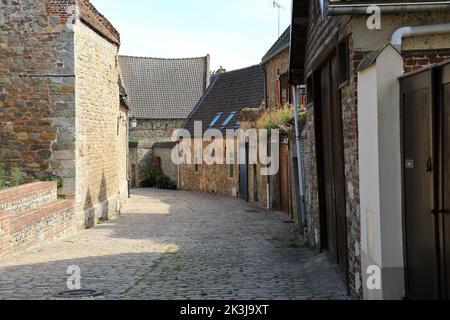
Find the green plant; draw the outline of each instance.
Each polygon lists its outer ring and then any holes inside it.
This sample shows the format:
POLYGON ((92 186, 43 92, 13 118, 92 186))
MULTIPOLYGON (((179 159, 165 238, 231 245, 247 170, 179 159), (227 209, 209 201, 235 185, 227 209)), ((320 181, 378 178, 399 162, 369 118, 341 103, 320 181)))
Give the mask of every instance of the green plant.
POLYGON ((0 164, 0 189, 3 188, 5 188, 7 185, 7 183, 5 179, 6 177, 6 173, 4 167, 4 165, 2 164, 0 164))
POLYGON ((16 186, 20 185, 21 181, 23 177, 23 175, 20 169, 18 168, 14 168, 11 172, 11 186, 15 187, 16 186))
POLYGON ((257 123, 257 128, 262 129, 270 130, 275 129, 281 129, 286 130, 290 127, 294 125, 295 122, 294 117, 294 110, 291 105, 287 104, 282 108, 275 110, 267 112, 260 117, 257 123))
POLYGON ((57 188, 59 189, 63 187, 63 179, 61 177, 54 175, 50 175, 48 176, 44 179, 42 180, 45 181, 53 181, 57 182, 57 188))
POLYGON ((172 190, 176 190, 176 185, 172 182, 170 178, 164 174, 160 168, 149 165, 143 170, 141 177, 141 186, 148 188, 155 188, 172 190))

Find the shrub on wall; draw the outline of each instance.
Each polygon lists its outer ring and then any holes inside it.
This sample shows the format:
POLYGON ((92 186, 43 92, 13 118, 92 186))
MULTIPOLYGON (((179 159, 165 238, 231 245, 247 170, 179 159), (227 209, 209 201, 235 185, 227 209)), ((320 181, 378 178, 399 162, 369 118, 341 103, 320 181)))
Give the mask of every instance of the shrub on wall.
POLYGON ((8 173, 2 164, 0 164, 0 189, 8 187, 14 187, 19 186, 22 182, 23 178, 23 174, 21 170, 19 168, 15 168, 8 173))
POLYGON ((146 166, 141 173, 141 179, 140 183, 142 187, 147 188, 155 188, 171 190, 175 190, 176 186, 171 180, 168 176, 166 176, 160 168, 152 166, 146 166))
MULTIPOLYGON (((294 126, 295 122, 294 113, 294 109, 292 105, 287 104, 283 107, 275 110, 269 111, 261 115, 257 122, 257 129, 265 129, 269 130, 276 129, 280 129, 281 131, 288 132, 289 128, 294 126)), ((303 121, 305 117, 305 113, 299 113, 300 121, 303 121)))

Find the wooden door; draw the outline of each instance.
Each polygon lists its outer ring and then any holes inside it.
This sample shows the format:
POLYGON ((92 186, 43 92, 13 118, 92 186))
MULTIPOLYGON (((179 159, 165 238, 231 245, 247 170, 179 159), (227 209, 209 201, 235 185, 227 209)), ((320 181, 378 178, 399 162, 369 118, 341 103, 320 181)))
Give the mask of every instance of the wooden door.
POLYGON ((442 274, 441 289, 442 294, 440 295, 445 299, 450 299, 450 63, 449 65, 444 66, 441 72, 440 90, 440 94, 442 98, 442 140, 441 144, 442 148, 442 164, 442 192, 440 198, 440 207, 441 211, 438 216, 441 233, 441 239, 442 245, 440 249, 442 274))
POLYGON ((287 144, 280 144, 280 156, 279 179, 279 183, 280 205, 280 211, 287 214, 290 214, 289 195, 289 169, 288 156, 289 152, 287 144))
POLYGON ((332 113, 331 108, 332 106, 330 80, 330 65, 326 63, 326 66, 322 69, 320 78, 321 80, 321 100, 322 130, 323 162, 323 167, 325 206, 325 210, 327 242, 327 248, 333 255, 337 257, 338 249, 337 243, 335 202, 334 191, 334 171, 333 150, 332 113))
POLYGON ((322 68, 320 74, 320 100, 322 160, 322 174, 324 202, 324 212, 323 217, 326 221, 326 247, 336 259, 343 271, 347 276, 348 262, 347 235, 346 205, 345 192, 345 174, 343 148, 342 114, 338 84, 338 66, 337 59, 334 55, 322 68))
POLYGON ((338 249, 338 262, 344 272, 347 273, 348 267, 348 254, 347 231, 346 197, 345 170, 343 131, 341 97, 339 87, 339 73, 337 56, 333 56, 331 59, 331 82, 333 130, 333 150, 334 172, 334 181, 335 185, 334 189, 336 222, 338 249))
POLYGON ((434 161, 433 156, 432 113, 431 72, 426 72, 410 78, 402 84, 403 123, 404 133, 403 139, 405 218, 406 271, 407 293, 409 299, 439 299, 438 262, 436 242, 437 238, 437 223, 436 218, 431 212, 434 206, 433 181, 433 173, 431 165, 434 161))

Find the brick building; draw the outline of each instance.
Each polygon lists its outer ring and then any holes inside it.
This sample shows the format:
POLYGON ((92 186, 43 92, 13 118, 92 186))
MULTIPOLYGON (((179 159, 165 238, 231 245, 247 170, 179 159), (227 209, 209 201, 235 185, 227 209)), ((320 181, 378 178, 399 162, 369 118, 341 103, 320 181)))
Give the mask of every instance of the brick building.
MULTIPOLYGON (((290 84, 307 86, 307 121, 304 133, 304 161, 307 219, 307 236, 310 242, 329 252, 335 257, 347 279, 349 289, 354 297, 373 299, 377 298, 398 299, 406 295, 403 275, 405 270, 402 257, 401 189, 398 181, 393 184, 376 185, 377 191, 369 191, 365 186, 367 173, 378 172, 378 167, 367 167, 363 173, 359 170, 367 153, 360 153, 361 147, 368 152, 362 135, 379 120, 373 115, 368 123, 362 122, 361 114, 369 102, 378 101, 374 97, 365 95, 359 90, 361 71, 376 62, 381 52, 395 60, 395 51, 385 45, 394 41, 395 35, 401 34, 401 45, 396 48, 401 54, 399 63, 392 64, 391 71, 404 67, 401 73, 417 70, 450 57, 449 27, 438 29, 450 20, 449 6, 430 2, 411 6, 411 1, 386 1, 381 4, 381 29, 368 29, 367 3, 379 4, 379 1, 366 1, 366 6, 355 6, 359 1, 333 1, 328 7, 328 11, 321 9, 318 1, 294 0, 293 5, 290 69, 290 84), (375 226, 383 221, 360 201, 394 185, 399 187, 391 193, 397 195, 395 206, 388 208, 390 223, 380 228, 390 232, 390 236, 380 236, 375 226), (380 266, 384 285, 383 290, 368 290, 365 285, 368 275, 366 268, 371 265, 380 266), (404 26, 422 26, 430 32, 412 35, 402 32, 404 26), (388 239, 393 240, 388 244, 384 242, 388 239), (378 252, 384 259, 378 259, 378 252), (403 8, 398 3, 405 3, 403 8)), ((399 122, 384 131, 390 133, 388 141, 398 141, 398 148, 389 149, 382 145, 379 152, 390 155, 400 153, 399 122)), ((398 119, 399 101, 396 109, 389 109, 385 124, 398 119)), ((390 164, 399 166, 390 176, 400 176, 400 162, 393 159, 390 164)), ((396 77, 389 89, 397 88, 398 82, 396 77)), ((375 144, 368 150, 375 150, 375 144)), ((376 180, 372 180, 371 185, 376 184, 376 180)))
MULTIPOLYGON (((130 130, 130 139, 138 144, 138 160, 137 171, 147 165, 149 160, 153 157, 164 157, 164 154, 155 154, 153 148, 154 143, 169 142, 173 132, 182 126, 200 98, 205 92, 210 80, 210 56, 196 58, 172 59, 120 56, 120 63, 121 73, 127 93, 132 116, 137 119, 137 128, 130 130)), ((166 163, 167 175, 173 176, 172 171, 176 170, 175 166, 169 169, 166 163)))
MULTIPOLYGON (((203 132, 209 129, 217 129, 224 133, 228 130, 235 130, 241 127, 237 115, 244 109, 260 109, 264 104, 264 73, 260 65, 217 74, 205 94, 200 100, 186 122, 183 128, 189 131, 193 139, 187 143, 193 144, 198 138, 194 137, 194 125, 196 121, 202 123, 203 132)), ((198 191, 231 196, 239 196, 248 201, 248 173, 251 167, 246 165, 238 166, 237 161, 232 164, 218 164, 208 165, 204 163, 200 164, 180 164, 179 169, 180 189, 198 191)), ((238 159, 238 151, 236 139, 228 140, 228 150, 226 138, 221 141, 223 145, 222 153, 225 157, 233 155, 234 159, 238 159), (230 145, 234 145, 233 151, 230 150, 230 145)), ((204 141, 202 143, 204 148, 211 143, 204 141)), ((194 150, 192 146, 192 159, 194 159, 194 150)))
POLYGON ((126 148, 127 108, 120 105, 118 55, 120 36, 114 27, 86 0, 39 0, 35 1, 4 1, 1 6, 0 19, 0 161, 8 169, 19 167, 28 181, 44 179, 52 175, 63 179, 63 186, 59 193, 67 197, 74 197, 76 214, 81 226, 90 226, 99 218, 107 218, 117 214, 122 200, 127 194, 126 165, 126 148))

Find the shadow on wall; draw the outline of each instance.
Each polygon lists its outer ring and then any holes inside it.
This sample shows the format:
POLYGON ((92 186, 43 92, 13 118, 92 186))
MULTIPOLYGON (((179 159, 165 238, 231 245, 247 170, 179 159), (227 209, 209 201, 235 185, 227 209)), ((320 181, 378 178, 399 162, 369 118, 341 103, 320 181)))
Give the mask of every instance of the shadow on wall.
POLYGON ((108 220, 110 217, 110 204, 108 200, 108 191, 107 184, 104 172, 103 172, 101 181, 98 193, 97 203, 93 203, 92 195, 90 189, 88 188, 84 204, 84 218, 85 228, 90 228, 94 226, 98 220, 108 220))

